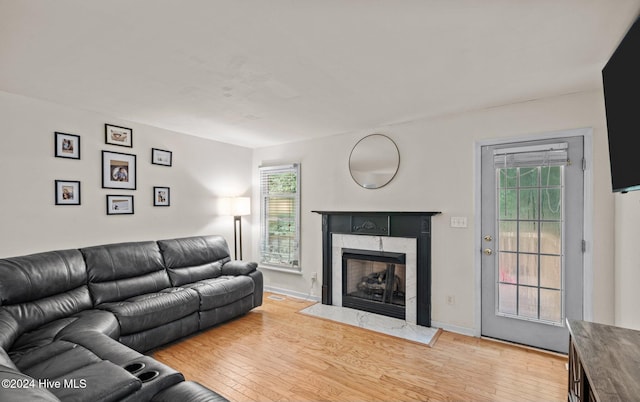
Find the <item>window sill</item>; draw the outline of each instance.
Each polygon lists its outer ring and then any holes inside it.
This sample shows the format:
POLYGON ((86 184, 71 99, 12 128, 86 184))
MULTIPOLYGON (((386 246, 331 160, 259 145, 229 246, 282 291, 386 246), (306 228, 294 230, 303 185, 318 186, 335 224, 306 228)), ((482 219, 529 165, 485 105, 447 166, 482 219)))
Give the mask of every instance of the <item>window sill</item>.
POLYGON ((261 269, 278 272, 302 276, 303 274, 301 270, 295 270, 266 265, 259 265, 258 268, 261 269))

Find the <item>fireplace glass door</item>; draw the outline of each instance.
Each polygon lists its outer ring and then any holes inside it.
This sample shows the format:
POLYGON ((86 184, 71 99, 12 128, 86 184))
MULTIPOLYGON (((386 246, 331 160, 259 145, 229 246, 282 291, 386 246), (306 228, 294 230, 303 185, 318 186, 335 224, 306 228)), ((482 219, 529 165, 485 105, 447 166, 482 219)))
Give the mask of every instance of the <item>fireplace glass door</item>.
POLYGON ((405 260, 405 254, 399 253, 378 252, 366 250, 359 250, 345 249, 343 253, 343 306, 398 318, 405 318, 406 267, 405 260))

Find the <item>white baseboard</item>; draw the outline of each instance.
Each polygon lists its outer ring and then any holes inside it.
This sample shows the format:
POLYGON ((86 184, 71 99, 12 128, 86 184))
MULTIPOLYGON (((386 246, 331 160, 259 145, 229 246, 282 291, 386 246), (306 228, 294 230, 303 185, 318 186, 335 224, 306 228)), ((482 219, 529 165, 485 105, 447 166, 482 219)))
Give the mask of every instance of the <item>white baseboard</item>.
POLYGON ((305 300, 320 302, 321 298, 317 296, 294 291, 270 286, 264 286, 264 291, 273 293, 280 294, 305 300))
POLYGON ((477 337, 476 332, 473 328, 468 328, 440 322, 431 320, 431 326, 433 327, 440 328, 447 331, 473 337, 477 337))

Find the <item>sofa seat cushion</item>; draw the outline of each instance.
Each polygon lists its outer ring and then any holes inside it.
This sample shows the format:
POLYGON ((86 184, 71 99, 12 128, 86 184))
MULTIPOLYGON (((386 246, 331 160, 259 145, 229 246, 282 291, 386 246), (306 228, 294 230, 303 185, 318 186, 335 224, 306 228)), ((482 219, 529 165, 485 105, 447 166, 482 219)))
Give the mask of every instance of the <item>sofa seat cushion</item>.
POLYGON ((65 334, 77 332, 88 331, 101 332, 113 338, 119 337, 119 325, 114 315, 110 312, 98 310, 86 310, 69 317, 55 320, 34 330, 22 334, 14 343, 11 349, 12 355, 19 356, 35 349, 40 348, 51 343, 65 334))
POLYGON ((56 335, 63 329, 74 321, 74 319, 70 317, 67 318, 59 319, 42 326, 32 331, 25 333, 16 340, 11 349, 11 354, 23 354, 28 352, 31 350, 42 347, 51 343, 55 340, 56 335))
POLYGON ((34 365, 35 365, 42 361, 63 353, 68 350, 74 348, 75 344, 71 342, 59 341, 55 341, 44 346, 25 351, 25 350, 16 351, 14 350, 7 352, 17 367, 17 368, 23 371, 34 365))
POLYGON ((179 319, 198 311, 199 301, 197 292, 191 289, 177 287, 164 289, 160 292, 150 293, 133 297, 123 301, 100 304, 97 308, 113 312, 120 323, 121 335, 131 334, 154 328, 179 319))
POLYGON ((89 365, 100 362, 103 360, 91 351, 79 345, 70 343, 63 341, 55 341, 55 343, 63 343, 58 347, 49 347, 45 354, 36 352, 34 358, 29 358, 31 365, 28 367, 22 367, 26 360, 19 367, 22 372, 36 379, 51 379, 59 377, 76 370, 89 365))
POLYGON ((200 310, 204 311, 227 305, 239 300, 248 295, 253 294, 255 286, 253 280, 247 276, 222 276, 217 278, 204 280, 188 285, 193 289, 197 291, 200 297, 200 310))

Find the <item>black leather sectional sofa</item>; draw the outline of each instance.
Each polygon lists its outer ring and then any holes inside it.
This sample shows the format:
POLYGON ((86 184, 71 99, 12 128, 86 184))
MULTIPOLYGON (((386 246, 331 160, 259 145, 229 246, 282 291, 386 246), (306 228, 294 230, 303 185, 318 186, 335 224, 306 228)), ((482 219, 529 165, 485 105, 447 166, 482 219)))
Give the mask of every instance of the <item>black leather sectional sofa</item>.
POLYGON ((158 401, 225 401, 223 397, 195 382, 186 381, 181 373, 143 354, 151 349, 241 315, 262 304, 263 278, 255 263, 231 260, 226 240, 219 236, 203 236, 156 241, 112 244, 79 249, 54 251, 0 260, 0 401, 158 401))

